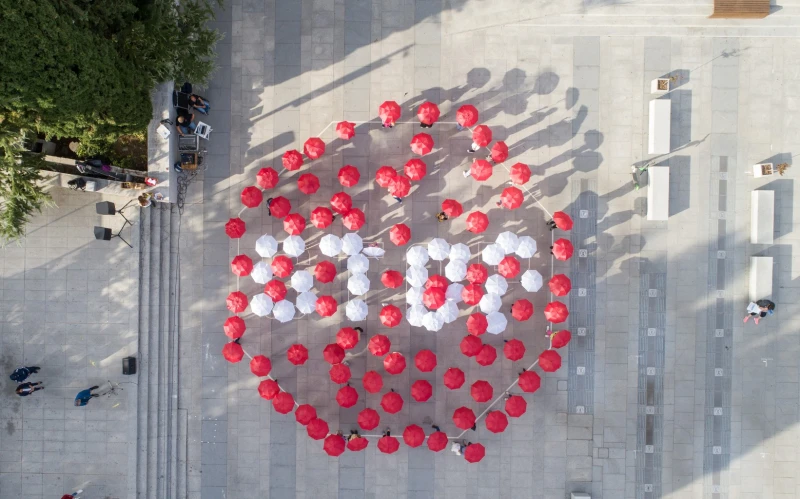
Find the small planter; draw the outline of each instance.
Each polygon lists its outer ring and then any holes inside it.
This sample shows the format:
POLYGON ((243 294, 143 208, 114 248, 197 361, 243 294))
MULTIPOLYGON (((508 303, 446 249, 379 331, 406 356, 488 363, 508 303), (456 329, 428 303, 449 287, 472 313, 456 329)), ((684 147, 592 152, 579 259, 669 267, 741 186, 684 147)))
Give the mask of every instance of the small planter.
POLYGON ((757 164, 753 166, 753 174, 755 178, 771 175, 776 172, 775 171, 772 163, 765 163, 763 164, 757 164))
POLYGON ((670 88, 670 78, 658 78, 651 81, 651 94, 661 95, 669 92, 670 88))

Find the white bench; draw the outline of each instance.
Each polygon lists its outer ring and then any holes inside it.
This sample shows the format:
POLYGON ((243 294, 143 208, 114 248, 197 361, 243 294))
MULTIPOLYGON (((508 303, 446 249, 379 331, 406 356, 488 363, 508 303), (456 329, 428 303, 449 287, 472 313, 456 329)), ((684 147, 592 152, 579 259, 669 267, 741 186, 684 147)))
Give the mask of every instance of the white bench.
POLYGON ((671 102, 667 99, 656 99, 649 102, 649 126, 648 149, 648 154, 665 154, 670 152, 671 114, 671 102))
POLYGON ((750 262, 749 289, 749 297, 751 301, 755 301, 772 296, 772 283, 773 261, 773 257, 751 257, 750 262))
POLYGON ((773 244, 774 232, 774 191, 766 190, 755 190, 751 192, 751 243, 756 244, 773 244))
POLYGON ((669 167, 663 166, 653 166, 648 168, 647 203, 647 220, 667 220, 669 216, 669 195, 670 191, 669 178, 669 167))

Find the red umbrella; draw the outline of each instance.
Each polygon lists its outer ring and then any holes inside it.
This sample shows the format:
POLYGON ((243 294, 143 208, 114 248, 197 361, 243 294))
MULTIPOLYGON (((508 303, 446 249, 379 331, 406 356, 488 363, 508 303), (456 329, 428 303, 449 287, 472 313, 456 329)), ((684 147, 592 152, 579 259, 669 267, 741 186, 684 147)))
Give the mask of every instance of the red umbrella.
POLYGON ((241 193, 241 201, 243 205, 249 208, 254 208, 259 206, 263 200, 263 195, 261 191, 258 187, 252 186, 248 186, 243 189, 241 193))
POLYGON ((475 357, 478 364, 482 366, 487 366, 492 364, 496 360, 497 356, 496 349, 492 346, 485 343, 475 357))
POLYGON ((437 358, 434 352, 428 349, 424 349, 419 351, 415 356, 414 360, 416 368, 423 372, 429 372, 434 370, 437 364, 437 358))
POLYGON ((339 192, 334 194, 331 198, 330 202, 333 210, 341 214, 347 213, 352 207, 352 199, 350 195, 344 192, 339 192))
POLYGON ((410 447, 419 447, 424 442, 425 438, 425 434, 422 428, 417 425, 413 424, 406 427, 403 433, 403 439, 406 444, 410 447))
POLYGON ((317 192, 320 187, 320 182, 316 175, 310 173, 306 173, 299 176, 297 182, 299 190, 304 193, 309 195, 317 192))
POLYGON ((411 395, 414 400, 418 402, 424 402, 428 400, 432 396, 433 390, 432 386, 429 381, 423 380, 417 380, 412 384, 411 389, 411 395))
POLYGON ((380 451, 386 454, 391 454, 395 452, 399 449, 399 442, 396 437, 388 436, 384 436, 379 439, 377 446, 380 451))
POLYGON ((552 333, 550 338, 552 347, 557 348, 561 348, 567 345, 571 339, 571 334, 569 330, 563 330, 552 333))
POLYGON ((508 416, 515 417, 520 417, 526 412, 527 404, 524 398, 518 395, 514 395, 509 397, 506 401, 505 406, 505 410, 508 416))
POLYGON ((329 376, 332 382, 336 384, 345 384, 350 380, 351 376, 351 372, 349 367, 344 364, 339 363, 332 366, 329 371, 329 376))
POLYGON ((466 277, 469 282, 473 284, 482 284, 486 282, 488 278, 488 271, 486 267, 482 264, 474 263, 468 266, 467 271, 466 277))
POLYGON ((400 246, 407 244, 410 239, 411 233, 410 228, 404 224, 400 223, 394 225, 390 230, 390 239, 395 245, 400 246))
POLYGON ((352 349, 358 344, 359 340, 359 336, 358 332, 354 329, 349 327, 343 327, 337 332, 336 337, 336 343, 344 349, 352 349))
POLYGON ((527 393, 534 393, 540 388, 541 384, 541 379, 537 373, 532 371, 525 371, 519 375, 519 385, 522 390, 527 393))
POLYGON ((325 143, 320 138, 316 137, 312 137, 307 140, 304 144, 304 148, 303 149, 306 156, 313 160, 317 159, 323 155, 325 151, 325 143))
POLYGON ((427 101, 420 105, 417 111, 417 115, 420 123, 427 125, 432 125, 438 120, 440 115, 440 111, 437 105, 431 102, 427 101))
POLYGON ((479 443, 475 443, 467 446, 464 452, 464 456, 467 461, 471 463, 475 463, 481 461, 485 455, 485 447, 479 443))
POLYGON ((433 138, 429 134, 425 133, 420 133, 415 135, 412 139, 410 144, 412 152, 421 156, 425 155, 431 152, 434 145, 433 138))
POLYGON ((269 375, 271 368, 271 363, 270 359, 263 355, 256 355, 251 359, 250 366, 251 372, 256 376, 261 377, 269 375))
POLYGON ((347 449, 351 451, 359 451, 363 450, 368 446, 369 442, 368 438, 360 437, 354 437, 356 438, 349 439, 347 443, 347 449))
POLYGON ((484 380, 478 380, 472 384, 470 392, 473 399, 477 402, 486 402, 492 399, 493 395, 493 389, 490 383, 484 380))
POLYGON ((508 157, 509 154, 508 147, 503 141, 498 141, 491 147, 490 154, 492 159, 495 163, 499 163, 505 161, 508 157))
POLYGON ((531 177, 531 173, 530 169, 526 164, 520 163, 515 163, 510 170, 510 177, 513 183, 520 185, 527 183, 531 177))
POLYGON ((309 437, 316 440, 320 440, 324 438, 328 435, 329 431, 329 427, 326 421, 319 418, 313 418, 307 425, 307 432, 309 437))
POLYGON ((442 203, 442 211, 450 218, 455 218, 459 216, 463 213, 463 208, 461 204, 457 201, 452 199, 445 199, 442 203))
POLYGON ((482 159, 476 159, 472 164, 470 168, 470 176, 478 181, 484 181, 491 177, 493 172, 493 168, 491 164, 487 161, 482 159))
POLYGON ((556 296, 565 296, 570 292, 571 288, 571 280, 566 275, 562 274, 555 274, 549 282, 549 287, 551 292, 556 296))
POLYGON ((323 449, 329 456, 336 457, 340 456, 344 452, 345 448, 345 438, 337 434, 327 435, 324 442, 323 449))
POLYGON ((294 365, 302 365, 307 361, 308 357, 308 351, 306 347, 301 344, 294 344, 288 348, 287 353, 287 357, 288 361, 294 365))
POLYGON ((269 207, 271 215, 276 218, 280 219, 286 217, 289 213, 291 209, 291 204, 288 199, 282 196, 278 196, 269 201, 269 207))
POLYGON ((378 356, 382 356, 386 355, 391 347, 391 342, 387 336, 378 334, 369 339, 368 346, 369 350, 373 355, 378 356))
POLYGON ((232 339, 237 339, 242 337, 246 329, 246 326, 244 320, 237 316, 233 316, 226 319, 223 328, 225 335, 232 339))
POLYGON ((397 171, 390 166, 381 166, 376 172, 376 181, 380 187, 388 188, 391 182, 397 175, 397 171))
POLYGON ((317 418, 317 414, 316 409, 312 406, 308 404, 301 404, 295 411, 295 417, 297 422, 302 425, 306 426, 313 420, 317 418))
POLYGON ((461 296, 462 300, 468 305, 472 306, 478 304, 483 296, 484 292, 481 286, 477 284, 469 284, 462 289, 461 296))
POLYGON ((232 218, 225 224, 225 231, 229 238, 233 239, 237 239, 242 237, 246 230, 246 224, 242 219, 238 218, 232 218))
POLYGON ((259 395, 263 398, 267 400, 271 400, 280 392, 280 388, 277 382, 271 379, 267 379, 260 382, 258 388, 259 395))
POLYGON ((468 357, 473 357, 477 355, 481 350, 483 346, 482 342, 477 336, 471 335, 467 335, 461 340, 460 345, 460 349, 463 354, 468 357))
POLYGON ((507 417, 503 412, 495 410, 496 411, 490 411, 487 416, 485 421, 486 427, 488 430, 494 433, 501 433, 506 429, 508 425, 508 421, 507 417))
MULTIPOLYGON (((278 256, 274 257, 270 265, 274 275, 279 278, 285 278, 290 275, 294 268, 293 264, 290 258, 283 255, 278 256)), ((284 298, 282 297, 273 299, 276 301, 284 298)))
POLYGON ((390 328, 394 327, 400 324, 402 318, 402 314, 399 308, 395 306, 390 304, 383 307, 379 315, 380 320, 383 325, 390 328))
POLYGON ((320 229, 324 229, 331 225, 333 220, 333 216, 331 210, 326 207, 321 206, 314 209, 311 213, 310 221, 315 227, 320 229))
POLYGON ((551 251, 554 257, 558 260, 565 261, 569 259, 572 255, 574 250, 572 243, 568 240, 563 238, 560 238, 555 241, 551 251))
POLYGON ((443 432, 437 431, 428 436, 427 444, 429 449, 434 452, 438 452, 446 448, 449 442, 447 435, 443 432))
POLYGON ((247 296, 239 291, 234 291, 227 296, 226 303, 227 307, 231 312, 236 313, 241 313, 247 308, 248 302, 247 296))
POLYGON ((320 261, 315 267, 314 274, 316 279, 323 283, 328 283, 332 282, 335 278, 337 273, 335 265, 329 261, 320 261))
POLYGON ((476 337, 480 335, 485 333, 488 327, 488 321, 486 316, 478 312, 471 314, 467 321, 467 330, 469 334, 476 337))
POLYGON ((472 138, 473 142, 477 145, 481 147, 486 147, 492 140, 492 131, 488 126, 484 125, 479 125, 473 129, 472 138))
POLYGON ((558 211, 553 214, 553 220, 558 228, 562 230, 567 231, 571 230, 573 226, 573 221, 569 215, 562 211, 558 211))
POLYGON ((548 372, 554 372, 558 370, 561 366, 561 356, 554 350, 545 350, 540 354, 539 359, 539 366, 543 371, 548 372))
POLYGON ((383 361, 384 367, 387 372, 393 375, 400 374, 404 370, 406 366, 406 362, 404 357, 401 353, 397 352, 393 352, 386 356, 383 361))
POLYGON ((501 261, 498 266, 498 273, 504 277, 510 279, 516 277, 519 273, 521 269, 520 263, 515 257, 511 256, 505 256, 501 261))
POLYGON ((341 185, 345 187, 351 187, 355 186, 358 182, 360 178, 360 174, 359 170, 355 167, 351 165, 346 165, 340 169, 338 173, 338 179, 341 185))
POLYGON ((460 388, 464 384, 465 380, 465 376, 462 370, 455 368, 450 367, 445 373, 443 377, 444 383, 445 386, 450 389, 453 390, 460 388))
POLYGON ((343 140, 350 140, 355 134, 355 123, 344 121, 340 121, 342 122, 337 123, 335 130, 339 138, 343 140))
POLYGON ((362 210, 355 208, 351 208, 343 217, 343 223, 345 227, 352 231, 358 231, 365 223, 365 216, 362 210))
POLYGON ((393 124, 400 118, 401 114, 401 109, 399 105, 394 101, 384 101, 379 107, 379 116, 381 120, 384 124, 393 124))
POLYGON ((270 167, 264 167, 266 168, 261 168, 257 175, 257 184, 263 189, 271 189, 275 187, 278 183, 279 179, 279 175, 277 171, 270 167))
POLYGON ((274 279, 269 281, 265 284, 264 291, 274 302, 276 302, 284 299, 287 293, 286 285, 281 281, 280 281, 274 279))
POLYGON ((295 150, 289 150, 283 154, 282 159, 282 164, 285 169, 291 171, 299 170, 303 163, 303 156, 299 151, 295 150))
POLYGON ((296 213, 292 213, 285 218, 283 222, 284 230, 291 235, 298 235, 305 229, 306 223, 305 218, 300 215, 296 213))
POLYGON ((467 230, 474 233, 480 233, 484 231, 488 228, 489 222, 488 217, 483 213, 479 211, 473 211, 467 218, 467 230))
POLYGON ((231 261, 231 268, 233 273, 239 277, 243 277, 248 275, 252 272, 253 268, 253 263, 251 258, 246 255, 238 255, 231 261))
POLYGON ((533 315, 534 311, 533 305, 529 300, 525 299, 520 299, 512 304, 512 317, 519 321, 525 321, 529 319, 533 315))
POLYGON ((524 196, 521 190, 516 187, 511 186, 504 189, 501 194, 501 203, 502 207, 509 209, 515 209, 519 208, 524 200, 524 196))
POLYGON ((449 283, 445 277, 438 274, 434 274, 429 277, 424 285, 425 289, 429 289, 433 287, 437 287, 446 289, 448 287, 449 283))
POLYGON ((423 293, 423 303, 428 309, 435 310, 443 306, 446 300, 445 288, 436 287, 432 287, 427 289, 423 293))
POLYGON ((401 410, 404 402, 402 397, 398 393, 391 391, 383 395, 381 402, 381 406, 384 411, 390 414, 395 414, 401 410))
POLYGON ((369 393, 377 393, 381 390, 383 385, 382 376, 375 371, 369 371, 365 373, 362 379, 363 386, 365 390, 369 393))
POLYGON ((453 420, 455 424, 458 428, 466 430, 470 429, 474 426, 476 421, 476 417, 473 411, 466 407, 460 407, 454 411, 453 420))
POLYGON ((352 387, 346 384, 337 391, 336 400, 339 405, 344 408, 349 408, 354 406, 358 401, 358 394, 356 390, 352 387))
POLYGON ((399 272, 395 270, 388 270, 384 271, 381 277, 381 282, 388 288, 394 289, 400 287, 403 282, 403 275, 399 272))
POLYGON ((407 162, 404 166, 404 174, 411 180, 417 181, 421 180, 426 175, 427 171, 427 166, 421 159, 413 158, 407 162))
POLYGON ((457 110, 456 117, 457 123, 463 127, 470 127, 477 123, 479 114, 477 109, 471 105, 463 105, 457 110))
POLYGON ((526 349, 523 342, 518 339, 512 339, 507 341, 504 345, 503 351, 506 358, 512 361, 517 361, 523 358, 526 351, 526 349))
POLYGON ((323 317, 329 317, 335 314, 337 310, 338 306, 337 302, 332 296, 326 295, 327 296, 322 296, 317 299, 315 305, 315 309, 318 314, 323 317))
POLYGON ((550 303, 545 307, 544 312, 545 317, 547 321, 554 323, 560 323, 566 321, 569 314, 567 307, 563 303, 556 301, 550 303))
POLYGON ((272 404, 275 411, 281 414, 287 414, 293 410, 295 403, 293 396, 289 392, 282 391, 275 396, 272 400, 272 404))
POLYGON ((390 182, 388 190, 391 195, 401 198, 405 197, 409 194, 411 187, 410 180, 404 176, 399 175, 390 182))
POLYGON ((340 363, 344 360, 345 354, 344 349, 335 343, 331 343, 326 346, 323 351, 323 356, 324 360, 332 365, 340 363))

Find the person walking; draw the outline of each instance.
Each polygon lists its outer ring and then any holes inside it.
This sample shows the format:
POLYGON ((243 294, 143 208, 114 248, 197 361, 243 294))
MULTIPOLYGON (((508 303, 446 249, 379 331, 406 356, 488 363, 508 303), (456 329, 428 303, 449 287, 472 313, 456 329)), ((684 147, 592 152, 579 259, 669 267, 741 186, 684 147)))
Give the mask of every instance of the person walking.
POLYGON ((21 367, 14 370, 10 376, 11 381, 12 380, 20 383, 26 380, 30 375, 38 373, 41 367, 35 366, 29 367, 21 367))
POLYGON ((358 430, 350 430, 350 433, 348 437, 347 438, 347 442, 348 442, 357 438, 361 438, 360 434, 359 434, 358 430))
POLYGON ((16 394, 20 396, 27 396, 39 390, 42 390, 46 387, 40 386, 41 382, 28 382, 17 385, 19 386, 16 389, 16 394))
POLYGON ((473 141, 470 147, 467 151, 468 154, 473 154, 482 147, 480 146, 474 142, 473 141))
POLYGON ((448 220, 449 219, 445 212, 442 211, 442 212, 437 213, 436 218, 438 222, 443 222, 448 220))
POLYGON ((556 229, 558 227, 553 219, 551 219, 546 222, 549 230, 552 231, 556 229))
POLYGON ((402 203, 403 202, 403 198, 394 195, 392 196, 398 203, 402 203))
POLYGON ((766 299, 762 299, 755 302, 750 302, 747 308, 748 315, 744 316, 743 322, 746 323, 752 316, 754 319, 754 323, 758 324, 761 318, 774 314, 775 304, 771 301, 766 299))
POLYGON ((266 204, 268 212, 268 215, 271 216, 271 209, 270 209, 273 198, 272 199, 271 197, 266 200, 266 204))
POLYGON ((391 436, 390 428, 387 427, 383 432, 382 436, 386 437, 391 436))
POLYGON ((75 406, 83 406, 87 405, 91 398, 99 397, 99 395, 91 393, 94 390, 98 389, 100 387, 96 385, 89 388, 81 391, 76 395, 74 403, 75 406))

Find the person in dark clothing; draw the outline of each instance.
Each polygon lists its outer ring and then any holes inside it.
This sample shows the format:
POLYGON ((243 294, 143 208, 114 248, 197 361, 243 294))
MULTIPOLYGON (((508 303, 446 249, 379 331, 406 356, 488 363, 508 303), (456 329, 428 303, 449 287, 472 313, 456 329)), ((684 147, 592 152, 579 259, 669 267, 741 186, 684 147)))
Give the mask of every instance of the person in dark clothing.
POLYGON ((9 378, 20 383, 26 380, 30 375, 35 374, 41 369, 37 366, 32 366, 30 367, 22 367, 15 369, 13 373, 12 373, 9 378))
POLYGON ((758 324, 761 318, 763 318, 774 313, 775 305, 772 301, 764 299, 753 302, 750 303, 747 308, 748 315, 744 316, 743 322, 747 322, 752 316, 754 319, 754 323, 758 324))
POLYGON ((190 106, 202 114, 208 115, 210 111, 210 102, 206 99, 200 96, 195 94, 191 94, 189 98, 190 102, 190 106))
POLYGON ((87 405, 91 398, 99 397, 99 395, 90 393, 100 387, 96 385, 88 389, 83 390, 76 395, 74 405, 77 406, 83 406, 87 405))
POLYGON ((443 222, 448 220, 448 217, 445 212, 438 212, 436 216, 438 222, 443 222))
POLYGON ((176 120, 176 127, 180 135, 188 135, 194 133, 196 127, 196 123, 194 123, 194 114, 184 110, 179 109, 178 114, 176 120))
POLYGON ((46 387, 40 386, 42 382, 35 382, 33 383, 29 382, 19 384, 16 390, 16 394, 20 396, 27 396, 39 390, 42 390, 46 387))
POLYGON ((546 223, 550 231, 554 230, 558 227, 553 219, 548 220, 546 223))
POLYGON ((271 197, 266 200, 266 204, 268 212, 268 215, 271 216, 271 210, 270 208, 273 197, 272 199, 271 197))

